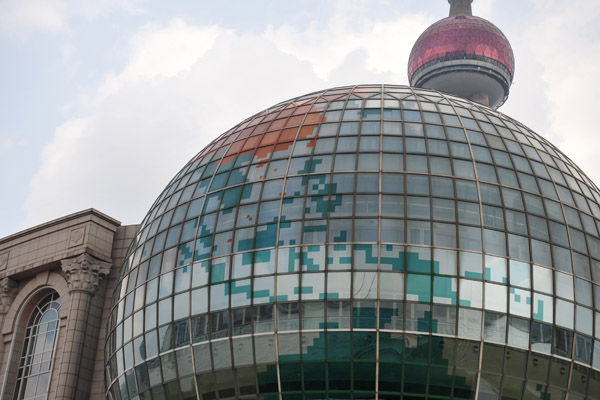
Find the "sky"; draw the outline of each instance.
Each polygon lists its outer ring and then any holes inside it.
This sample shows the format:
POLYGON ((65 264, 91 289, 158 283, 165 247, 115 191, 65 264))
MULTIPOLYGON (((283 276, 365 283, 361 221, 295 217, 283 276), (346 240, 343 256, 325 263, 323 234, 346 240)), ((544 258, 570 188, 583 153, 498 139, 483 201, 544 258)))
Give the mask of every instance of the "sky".
MULTIPOLYGON (((230 0, 226 1, 142 0, 0 0, 0 193, 0 238, 74 212, 94 207, 127 225, 139 223, 163 188, 185 163, 217 136, 244 119, 280 101, 325 88, 360 83, 408 84, 405 67, 414 41, 430 25, 448 14, 447 0, 230 0)), ((600 184, 600 140, 597 129, 600 64, 600 1, 590 0, 474 0, 473 13, 491 21, 503 31, 512 44, 517 63, 510 98, 499 110, 523 123, 552 142, 585 171, 596 184, 600 184)))

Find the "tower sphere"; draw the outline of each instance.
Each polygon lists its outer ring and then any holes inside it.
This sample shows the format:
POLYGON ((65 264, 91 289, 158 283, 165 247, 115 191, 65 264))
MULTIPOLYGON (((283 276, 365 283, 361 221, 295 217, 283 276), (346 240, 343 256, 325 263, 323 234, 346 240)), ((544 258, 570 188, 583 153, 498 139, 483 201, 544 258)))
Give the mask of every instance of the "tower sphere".
POLYGON ((408 75, 411 86, 434 89, 467 98, 495 109, 502 105, 508 96, 514 73, 514 55, 509 42, 502 32, 492 23, 482 18, 471 15, 470 8, 470 1, 461 1, 453 0, 451 4, 450 16, 431 25, 419 38, 414 45, 409 58, 408 75))

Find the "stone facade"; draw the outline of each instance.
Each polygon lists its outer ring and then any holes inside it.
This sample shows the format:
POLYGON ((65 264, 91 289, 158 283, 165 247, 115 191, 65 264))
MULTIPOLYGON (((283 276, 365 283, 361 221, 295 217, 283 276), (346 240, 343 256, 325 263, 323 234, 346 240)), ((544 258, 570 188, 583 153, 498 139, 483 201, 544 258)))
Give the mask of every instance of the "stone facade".
POLYGON ((0 398, 12 399, 14 395, 27 324, 37 304, 48 294, 57 292, 61 300, 58 335, 56 342, 49 383, 49 399, 105 399, 104 370, 104 349, 105 331, 111 298, 122 262, 128 247, 137 229, 137 225, 121 226, 120 222, 94 209, 88 209, 20 232, 0 240, 0 373, 1 381, 0 398))

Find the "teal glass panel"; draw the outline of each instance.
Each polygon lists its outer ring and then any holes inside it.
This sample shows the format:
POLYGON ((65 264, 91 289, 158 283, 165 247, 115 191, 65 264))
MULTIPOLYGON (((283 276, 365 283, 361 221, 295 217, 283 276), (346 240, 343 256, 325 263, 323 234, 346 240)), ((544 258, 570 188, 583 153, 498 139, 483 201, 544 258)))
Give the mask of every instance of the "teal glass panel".
MULTIPOLYGON (((377 323, 377 303, 369 301, 355 301, 353 304, 353 328, 358 329, 376 329, 377 323)), ((375 339, 371 335, 371 339, 375 339)))
POLYGON ((447 277, 441 276, 433 276, 433 302, 435 303, 457 305, 457 282, 456 278, 447 277))
POLYGON ((408 274, 407 278, 406 299, 410 301, 416 301, 424 303, 428 303, 431 302, 431 277, 427 275, 408 274))
POLYGON ((404 383, 403 387, 405 393, 415 394, 426 393, 427 381, 427 366, 422 366, 412 365, 404 367, 404 383))
POLYGON ((302 271, 325 271, 325 246, 308 246, 303 248, 302 257, 302 271))
POLYGON ((346 244, 338 244, 334 245, 328 245, 327 266, 328 270, 349 270, 352 265, 352 245, 346 244))
POLYGON ((453 378, 451 369, 447 368, 434 367, 430 367, 429 371, 430 375, 429 382, 429 386, 428 390, 431 395, 442 396, 450 396, 452 391, 452 382, 453 378))
POLYGON ((379 325, 380 329, 403 330, 403 311, 404 303, 402 302, 380 301, 380 320, 379 325))
POLYGON ((350 353, 351 345, 350 340, 351 336, 351 332, 345 332, 327 331, 327 354, 329 360, 350 360, 350 353))
POLYGON ((243 279, 245 280, 232 281, 230 287, 231 307, 245 306, 251 304, 252 294, 251 283, 251 279, 243 279))
POLYGON ((346 301, 327 301, 327 318, 326 327, 330 329, 350 329, 350 321, 351 309, 350 302, 346 301))
POLYGON ((252 264, 253 253, 243 253, 241 254, 234 254, 233 257, 232 274, 232 279, 236 279, 240 278, 249 277, 252 273, 252 264))
POLYGON ((481 254, 465 252, 460 251, 459 255, 459 259, 460 275, 464 277, 475 279, 483 279, 483 275, 482 256, 481 254))
POLYGON ((363 270, 377 270, 378 260, 377 245, 362 244, 354 245, 353 263, 354 269, 363 270))
POLYGON ((325 243, 326 239, 327 224, 319 219, 315 221, 307 221, 304 223, 303 238, 303 243, 307 244, 320 243, 325 243))
POLYGON ((291 274, 287 275, 277 275, 277 301, 289 301, 298 300, 300 291, 299 278, 299 274, 291 274))
POLYGON ((301 249, 300 247, 292 247, 288 248, 280 248, 278 251, 278 260, 277 269, 278 273, 298 272, 300 271, 301 249))
POLYGON ((193 264, 192 283, 192 288, 202 286, 208 284, 209 273, 210 263, 209 261, 198 262, 193 264))
POLYGON ((254 253, 254 275, 260 275, 273 274, 275 271, 275 250, 262 250, 254 253))
POLYGON ((431 248, 413 247, 407 247, 406 256, 406 264, 408 272, 414 272, 431 273, 432 264, 431 259, 431 248))
MULTIPOLYGON (((278 345, 278 350, 280 364, 282 362, 287 362, 298 361, 300 357, 300 339, 298 333, 280 333, 277 335, 278 345)), ((298 318, 297 309, 295 314, 291 314, 298 318)))
POLYGON ((302 281, 301 296, 302 300, 321 300, 325 298, 325 273, 302 273, 302 281))
MULTIPOLYGON (((329 196, 325 195, 315 196, 307 197, 305 208, 305 218, 326 218, 329 211, 329 196)), ((334 209, 331 210, 334 211, 334 209)))
POLYGON ((254 304, 259 304, 263 303, 272 302, 275 300, 274 291, 274 276, 266 276, 264 277, 258 277, 253 279, 254 283, 253 291, 252 295, 254 304))
POLYGON ((405 250, 404 246, 388 245, 380 245, 380 266, 381 270, 404 271, 405 267, 405 250))
POLYGON ((226 309, 229 305, 229 283, 223 283, 219 284, 210 286, 210 300, 211 298, 210 307, 211 311, 226 309))
POLYGON ((405 339, 403 334, 395 333, 381 332, 379 335, 379 358, 380 362, 388 362, 401 363, 403 358, 404 349, 405 343, 405 339))
POLYGON ((280 222, 280 230, 278 242, 278 246, 295 245, 300 244, 301 238, 301 222, 280 222))
MULTIPOLYGON (((268 400, 274 400, 279 398, 278 391, 277 364, 268 364, 262 366, 257 374, 258 389, 262 396, 269 393, 275 393, 275 395, 268 400)), ((258 350, 255 352, 258 354, 258 350)))
POLYGON ((405 328, 407 331, 430 332, 430 325, 431 316, 430 305, 426 304, 406 303, 406 313, 405 311, 406 321, 405 328))
POLYGON ((533 293, 533 319, 542 322, 553 323, 553 298, 550 296, 543 295, 539 293, 533 293))
MULTIPOLYGON (((302 318, 302 323, 301 327, 303 330, 320 329, 325 329, 325 324, 324 320, 325 316, 325 302, 301 302, 302 312, 301 316, 302 318)), ((320 336, 320 344, 314 341, 318 339, 315 337, 313 341, 302 341, 303 349, 303 354, 313 354, 308 352, 313 346, 318 347, 323 346, 324 350, 324 336, 320 336)), ((323 354, 323 358, 315 358, 318 359, 325 359, 323 354)))
POLYGON ((269 247, 274 247, 276 243, 277 233, 277 224, 273 223, 275 224, 270 224, 257 227, 256 231, 256 235, 255 248, 259 249, 269 247))
POLYGON ((229 257, 222 257, 224 258, 213 259, 211 262, 211 275, 210 279, 212 284, 222 282, 228 280, 230 275, 230 261, 229 257))
POLYGON ((509 312, 514 315, 530 318, 531 314, 531 306, 532 300, 530 291, 515 288, 511 286, 509 289, 509 312))
MULTIPOLYGON (((304 207, 304 197, 296 197, 294 198, 284 198, 282 202, 281 219, 283 221, 296 220, 302 218, 304 207)), ((252 215, 256 215, 256 213, 252 214, 242 214, 242 208, 240 208, 240 213, 238 216, 238 221, 242 220, 246 224, 249 218, 256 218, 252 215)), ((248 207, 254 207, 252 206, 245 206, 248 207)), ((250 219, 249 222, 253 222, 250 219)), ((239 227, 240 222, 238 222, 239 227)))

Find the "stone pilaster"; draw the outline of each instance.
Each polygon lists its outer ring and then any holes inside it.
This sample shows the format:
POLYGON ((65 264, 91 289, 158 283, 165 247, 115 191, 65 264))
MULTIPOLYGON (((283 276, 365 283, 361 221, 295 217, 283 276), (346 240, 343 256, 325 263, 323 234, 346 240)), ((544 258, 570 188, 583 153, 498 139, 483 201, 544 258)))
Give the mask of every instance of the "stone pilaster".
MULTIPOLYGON (((0 327, 2 327, 5 321, 6 314, 7 314, 17 294, 18 290, 18 283, 10 278, 6 277, 0 280, 0 327)), ((4 338, 0 336, 0 363, 5 359, 4 349, 4 338)))
POLYGON ((57 394, 57 399, 88 399, 93 370, 84 367, 83 358, 95 353, 97 342, 97 333, 92 337, 88 337, 88 326, 87 322, 90 310, 91 299, 97 293, 102 281, 110 272, 111 264, 97 259, 86 253, 74 258, 61 261, 63 271, 67 277, 67 282, 71 299, 71 307, 69 311, 65 339, 65 343, 58 383, 57 394))
POLYGON ((70 294, 76 291, 83 291, 93 296, 96 292, 103 278, 109 274, 112 265, 97 259, 86 253, 72 259, 61 260, 62 268, 63 272, 67 275, 67 282, 70 294))

